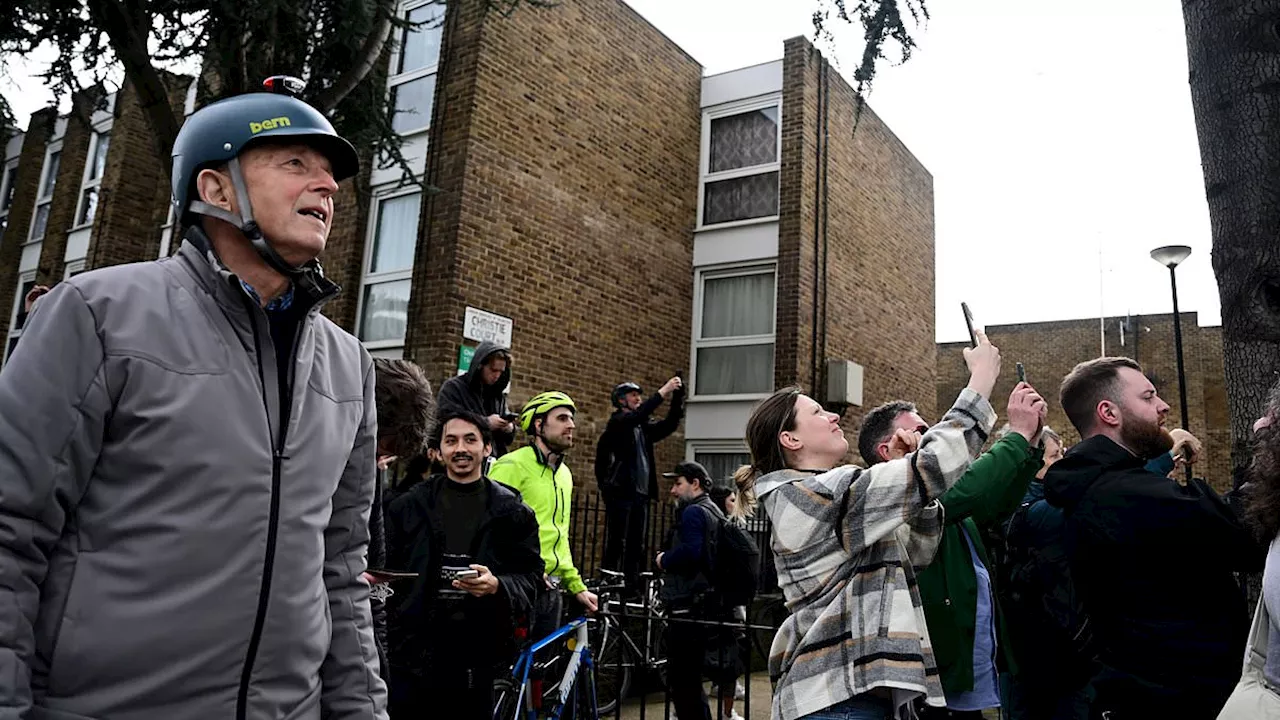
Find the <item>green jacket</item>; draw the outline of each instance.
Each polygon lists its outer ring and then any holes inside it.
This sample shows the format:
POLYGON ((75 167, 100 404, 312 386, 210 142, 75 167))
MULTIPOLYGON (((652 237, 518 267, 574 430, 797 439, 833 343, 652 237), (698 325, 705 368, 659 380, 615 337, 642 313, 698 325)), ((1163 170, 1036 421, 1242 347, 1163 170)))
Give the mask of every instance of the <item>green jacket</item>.
POLYGON ((581 593, 586 587, 573 563, 570 550, 570 509, 573 486, 572 473, 564 462, 553 472, 535 446, 529 445, 507 454, 497 460, 488 473, 488 478, 502 483, 519 492, 524 502, 534 511, 539 527, 540 551, 544 561, 546 574, 560 578, 564 588, 573 594, 581 593))
POLYGON ((945 693, 950 694, 973 690, 973 652, 977 606, 977 577, 969 550, 960 533, 965 531, 992 579, 993 606, 999 650, 1009 670, 1014 668, 994 586, 997 569, 992 567, 978 527, 991 525, 1015 511, 1042 464, 1043 449, 1030 447, 1026 439, 1016 433, 1009 433, 975 461, 966 474, 940 498, 945 511, 945 528, 934 560, 917 577, 928 629, 945 693))

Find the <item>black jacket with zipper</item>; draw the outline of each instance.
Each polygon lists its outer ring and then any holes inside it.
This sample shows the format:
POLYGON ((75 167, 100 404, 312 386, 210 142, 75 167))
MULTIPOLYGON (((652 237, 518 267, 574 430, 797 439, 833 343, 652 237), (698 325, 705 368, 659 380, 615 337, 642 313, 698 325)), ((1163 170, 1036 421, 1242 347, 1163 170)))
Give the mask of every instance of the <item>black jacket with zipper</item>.
POLYGON ((437 647, 432 629, 441 619, 442 603, 438 595, 444 545, 444 523, 439 499, 448 477, 436 474, 394 498, 387 504, 384 522, 389 569, 419 573, 417 578, 399 581, 388 603, 390 665, 414 673, 427 669, 436 653, 445 659, 455 658, 459 662, 493 662, 508 657, 513 650, 514 620, 529 613, 538 588, 542 586, 543 562, 539 552, 537 521, 532 511, 522 503, 518 494, 498 483, 481 477, 487 495, 486 514, 470 547, 474 562, 487 567, 500 581, 497 593, 479 598, 463 597, 465 617, 473 639, 468 648, 437 647))
POLYGON ((651 416, 664 400, 657 392, 633 411, 618 409, 611 416, 597 446, 595 469, 598 485, 607 498, 656 497, 658 492, 654 445, 669 436, 677 429, 684 414, 684 393, 682 389, 673 392, 671 409, 663 420, 653 420, 651 416))

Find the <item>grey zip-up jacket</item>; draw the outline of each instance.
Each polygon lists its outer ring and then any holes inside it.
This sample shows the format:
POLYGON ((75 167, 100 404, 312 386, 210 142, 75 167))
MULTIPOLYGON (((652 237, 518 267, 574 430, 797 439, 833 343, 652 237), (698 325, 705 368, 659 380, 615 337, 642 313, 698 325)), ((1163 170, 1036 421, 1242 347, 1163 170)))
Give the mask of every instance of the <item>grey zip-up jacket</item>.
POLYGON ((375 469, 376 424, 372 359, 356 340, 317 312, 338 287, 321 278, 311 293, 295 287, 294 303, 310 307, 298 330, 289 426, 279 449, 280 393, 268 319, 233 277, 187 241, 172 259, 103 269, 63 282, 40 301, 0 379, 0 720, 206 720, 317 720, 324 718, 386 720, 385 699, 371 626, 368 588, 363 579, 375 469))

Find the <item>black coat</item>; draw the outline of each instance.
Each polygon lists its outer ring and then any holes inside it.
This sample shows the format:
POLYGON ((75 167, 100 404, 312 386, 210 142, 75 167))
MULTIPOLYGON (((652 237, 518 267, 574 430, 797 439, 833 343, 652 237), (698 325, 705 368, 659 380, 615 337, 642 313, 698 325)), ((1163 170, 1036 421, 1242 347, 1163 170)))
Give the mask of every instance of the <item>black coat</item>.
POLYGON ((1152 695, 1175 702, 1184 697, 1190 706, 1215 697, 1224 702, 1240 675, 1249 620, 1248 608, 1232 571, 1261 568, 1265 554, 1227 503, 1201 479, 1186 486, 1144 468, 1145 462, 1105 436, 1094 436, 1074 446, 1047 474, 1044 482, 1047 500, 1065 511, 1067 551, 1074 583, 1091 618, 1104 673, 1152 695))
MULTIPOLYGON (((507 414, 507 403, 504 391, 509 384, 511 376, 510 362, 496 384, 484 386, 481 370, 485 362, 494 352, 510 350, 495 343, 485 341, 477 347, 468 370, 465 374, 449 378, 442 383, 437 397, 437 415, 442 416, 450 412, 465 411, 482 417, 507 414)), ((493 431, 492 457, 497 458, 505 454, 514 438, 514 431, 493 431)))
POLYGON ((500 584, 496 594, 479 598, 465 597, 466 647, 440 647, 439 626, 442 603, 438 602, 445 532, 438 498, 448 478, 436 474, 394 498, 386 507, 385 522, 388 568, 419 573, 418 577, 397 582, 388 604, 390 642, 388 652, 392 666, 418 672, 430 666, 433 655, 458 662, 498 662, 512 656, 515 618, 527 616, 542 580, 544 565, 540 555, 537 519, 514 491, 482 477, 487 495, 487 511, 472 544, 470 555, 496 575, 500 584))
POLYGON ((597 446, 595 469, 598 486, 609 498, 655 497, 658 493, 657 478, 654 455, 654 445, 674 432, 678 427, 684 413, 684 395, 681 389, 673 394, 672 407, 663 420, 652 420, 651 415, 664 402, 661 394, 655 393, 634 411, 617 409, 610 418, 597 446), (638 441, 647 465, 647 473, 641 471, 640 455, 637 451, 638 441))

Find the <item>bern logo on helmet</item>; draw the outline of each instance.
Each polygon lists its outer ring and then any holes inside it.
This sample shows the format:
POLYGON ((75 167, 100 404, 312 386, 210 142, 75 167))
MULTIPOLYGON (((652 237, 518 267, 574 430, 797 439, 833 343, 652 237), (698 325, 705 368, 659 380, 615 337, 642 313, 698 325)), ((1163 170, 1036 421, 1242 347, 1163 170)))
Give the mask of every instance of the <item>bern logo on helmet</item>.
POLYGON ((261 122, 250 122, 249 125, 252 134, 256 134, 266 130, 270 130, 282 127, 287 127, 291 126, 290 119, 286 116, 282 116, 265 120, 261 122))

